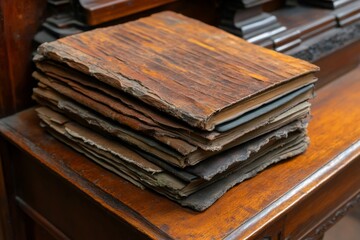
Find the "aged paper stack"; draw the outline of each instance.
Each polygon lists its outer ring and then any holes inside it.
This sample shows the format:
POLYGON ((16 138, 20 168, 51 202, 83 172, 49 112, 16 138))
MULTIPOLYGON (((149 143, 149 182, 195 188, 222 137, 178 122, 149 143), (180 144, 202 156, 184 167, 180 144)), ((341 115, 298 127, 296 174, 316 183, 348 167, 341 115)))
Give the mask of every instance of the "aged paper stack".
POLYGON ((313 73, 319 69, 312 64, 253 45, 221 30, 172 12, 163 12, 139 20, 112 27, 94 30, 41 45, 35 58, 37 70, 33 75, 39 82, 32 97, 43 106, 36 109, 44 127, 57 138, 104 167, 140 187, 150 188, 185 206, 201 211, 207 208, 232 187, 274 163, 304 152, 308 144, 306 128, 310 110, 309 100, 313 95, 313 84, 316 80, 313 73))

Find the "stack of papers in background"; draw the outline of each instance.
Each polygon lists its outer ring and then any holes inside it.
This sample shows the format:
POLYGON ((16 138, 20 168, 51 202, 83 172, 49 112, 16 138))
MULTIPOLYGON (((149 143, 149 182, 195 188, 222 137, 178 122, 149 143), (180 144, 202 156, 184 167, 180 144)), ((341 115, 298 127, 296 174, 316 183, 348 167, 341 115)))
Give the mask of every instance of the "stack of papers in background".
POLYGON ((309 142, 306 131, 310 108, 309 99, 313 97, 314 72, 319 68, 307 62, 256 46, 214 27, 172 12, 162 12, 145 18, 112 27, 97 29, 41 45, 34 59, 38 70, 32 75, 39 81, 32 97, 42 106, 36 109, 43 125, 52 135, 104 167, 140 187, 150 188, 183 205, 199 211, 206 209, 229 189, 272 164, 304 152, 309 142))

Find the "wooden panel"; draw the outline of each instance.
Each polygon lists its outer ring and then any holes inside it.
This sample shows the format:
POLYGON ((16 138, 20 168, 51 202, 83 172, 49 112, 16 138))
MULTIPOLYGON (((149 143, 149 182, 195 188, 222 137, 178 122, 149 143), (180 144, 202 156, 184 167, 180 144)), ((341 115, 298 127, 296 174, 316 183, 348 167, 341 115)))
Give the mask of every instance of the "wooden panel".
POLYGON ((2 227, 5 234, 5 239, 18 240, 27 239, 27 231, 26 231, 28 223, 24 213, 17 207, 15 200, 15 188, 13 167, 11 161, 6 160, 11 159, 10 154, 11 145, 6 141, 4 139, 0 139, 1 164, 2 168, 2 172, 0 172, 3 178, 5 179, 4 184, 4 189, 0 192, 2 201, 0 207, 1 216, 0 214, 0 220, 2 224, 0 227, 2 227))
MULTIPOLYGON (((26 235, 31 235, 38 236, 37 231, 43 230, 56 239, 85 239, 89 240, 106 239, 119 239, 124 236, 132 236, 132 239, 146 239, 145 236, 124 222, 110 214, 104 209, 92 202, 82 193, 62 180, 62 179, 50 172, 35 160, 29 157, 17 149, 12 147, 10 151, 13 154, 10 156, 14 171, 16 189, 15 198, 17 204, 22 211, 34 221, 34 224, 27 224, 26 235)), ((102 177, 100 174, 98 178, 100 182, 102 177)), ((108 201, 113 201, 109 198, 108 201)), ((40 235, 47 235, 43 233, 40 235)))
MULTIPOLYGON (((0 239, 7 239, 9 238, 8 233, 9 235, 8 230, 10 227, 8 222, 7 219, 9 219, 8 204, 7 200, 8 202, 5 186, 5 180, 4 180, 2 164, 0 164, 0 234, 0 239)), ((0 160, 0 163, 2 162, 1 158, 0 160)))
MULTIPOLYGON (((350 208, 349 212, 347 212, 345 217, 335 224, 330 226, 324 235, 324 240, 337 240, 343 238, 343 236, 346 236, 347 240, 358 240, 358 239, 360 235, 360 204, 356 205, 358 206, 353 206, 353 208, 350 208)), ((359 196, 359 201, 360 199, 360 194, 359 196)))
MULTIPOLYGON (((16 197, 15 200, 20 209, 31 218, 34 219, 27 222, 34 222, 33 226, 31 228, 31 224, 28 224, 27 228, 28 230, 26 235, 30 235, 29 232, 33 232, 32 233, 36 239, 37 234, 38 235, 42 238, 46 238, 46 235, 51 235, 54 239, 63 240, 68 240, 70 239, 55 226, 29 205, 19 197, 16 197)), ((46 199, 46 196, 43 197, 46 199)))
POLYGON ((360 176, 358 173, 358 169, 360 169, 360 158, 356 158, 351 166, 347 166, 336 174, 333 179, 326 183, 324 187, 312 193, 310 197, 293 208, 286 217, 287 221, 286 222, 285 235, 292 239, 302 239, 305 235, 315 238, 323 235, 327 230, 344 216, 346 212, 357 204, 360 204, 360 190, 359 184, 360 180, 360 176), (351 182, 343 176, 352 176, 351 182), (354 194, 354 189, 357 189, 359 192, 354 194))
POLYGON ((56 240, 56 239, 52 237, 49 233, 40 226, 35 223, 34 224, 33 229, 33 233, 31 237, 32 237, 33 240, 56 240))
MULTIPOLYGON (((25 214, 24 213, 24 217, 27 224, 26 230, 26 237, 27 239, 36 240, 59 240, 58 238, 54 238, 53 236, 49 234, 49 232, 44 229, 44 228, 34 221, 28 216, 25 214)), ((67 240, 65 239, 60 239, 63 240, 67 240)))
POLYGON ((176 1, 177 0, 152 0, 150 1, 142 0, 84 0, 79 0, 80 5, 84 9, 86 18, 85 22, 90 25, 96 25, 122 17, 159 6, 176 1))
POLYGON ((2 0, 0 3, 0 70, 0 117, 5 116, 25 108, 31 104, 30 98, 33 81, 30 76, 32 65, 31 61, 32 43, 32 39, 40 24, 44 11, 47 2, 43 0, 17 0, 15 5, 13 0, 2 0))
MULTIPOLYGON (((358 17, 357 18, 360 7, 360 1, 355 1, 354 3, 336 10, 323 9, 306 6, 296 6, 280 9, 272 13, 278 17, 279 21, 290 30, 295 30, 299 31, 298 39, 302 43, 285 51, 288 54, 294 56, 313 62, 343 48, 352 43, 360 39, 360 25, 358 17), (306 14, 307 18, 303 18, 306 14)), ((273 38, 276 39, 277 35, 273 38)))
POLYGON ((342 48, 337 51, 333 52, 325 57, 322 57, 313 63, 320 67, 321 71, 315 75, 319 78, 316 84, 316 88, 318 89, 329 83, 335 79, 348 72, 352 69, 356 68, 360 61, 360 55, 354 53, 360 52, 360 41, 357 41, 342 48), (338 61, 339 58, 342 61, 338 61))

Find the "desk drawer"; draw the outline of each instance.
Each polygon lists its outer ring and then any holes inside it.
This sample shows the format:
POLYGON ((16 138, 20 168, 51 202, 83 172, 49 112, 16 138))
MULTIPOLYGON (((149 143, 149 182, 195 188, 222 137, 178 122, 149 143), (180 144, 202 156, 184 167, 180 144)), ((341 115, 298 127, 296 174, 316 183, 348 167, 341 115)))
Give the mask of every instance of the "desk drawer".
POLYGON ((65 236, 71 239, 85 239, 89 240, 94 239, 147 239, 144 235, 131 227, 128 223, 124 222, 117 218, 97 204, 93 202, 81 192, 73 187, 54 173, 49 171, 46 167, 41 165, 37 160, 32 158, 12 147, 10 150, 11 162, 15 176, 16 198, 19 207, 36 222, 57 238, 64 238, 65 236))

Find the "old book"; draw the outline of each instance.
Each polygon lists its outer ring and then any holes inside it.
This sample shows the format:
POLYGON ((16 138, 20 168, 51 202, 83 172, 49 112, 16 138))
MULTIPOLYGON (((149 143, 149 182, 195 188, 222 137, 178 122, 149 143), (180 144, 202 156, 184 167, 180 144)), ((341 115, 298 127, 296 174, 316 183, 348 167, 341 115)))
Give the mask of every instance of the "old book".
POLYGON ((254 175, 271 164, 303 152, 306 148, 308 141, 304 130, 306 125, 299 121, 290 124, 282 128, 248 142, 239 147, 231 149, 209 159, 205 163, 183 169, 174 168, 168 165, 160 164, 151 157, 138 152, 120 142, 114 141, 83 127, 63 116, 45 107, 37 108, 38 115, 42 120, 45 127, 56 137, 76 150, 84 154, 102 166, 127 179, 140 187, 146 186, 186 206, 199 210, 203 210, 209 206, 232 186, 254 175), (219 180, 223 184, 216 184, 219 180), (204 194, 209 196, 204 199, 204 194))
POLYGON ((275 117, 298 104, 307 100, 313 96, 313 85, 311 84, 295 90, 286 95, 264 105, 245 114, 233 121, 220 125, 216 130, 209 132, 201 131, 189 128, 175 121, 171 121, 170 117, 164 116, 136 101, 126 98, 122 94, 104 86, 87 83, 83 84, 79 84, 79 80, 83 83, 87 81, 73 78, 73 73, 70 79, 62 77, 50 77, 51 74, 44 75, 36 71, 33 76, 49 88, 77 102, 94 109, 100 113, 115 120, 115 118, 120 122, 138 131, 144 131, 148 132, 154 128, 163 135, 172 136, 177 136, 192 144, 205 150, 215 151, 220 150, 227 144, 234 140, 234 137, 238 137, 252 130, 269 122, 270 119, 275 117))
POLYGON ((126 94, 167 114, 187 125, 206 131, 218 130, 224 124, 228 124, 238 120, 244 114, 312 83, 316 80, 313 73, 319 69, 312 64, 253 45, 221 30, 172 12, 163 12, 145 18, 112 27, 94 30, 81 34, 64 38, 57 41, 41 45, 38 50, 40 55, 34 60, 39 63, 51 60, 65 67, 75 69, 126 94))
MULTIPOLYGON (((150 128, 138 121, 138 126, 141 125, 147 129, 156 129, 156 133, 161 133, 162 137, 157 137, 157 135, 147 136, 144 130, 145 135, 138 131, 132 130, 115 122, 100 116, 97 113, 90 110, 90 106, 95 107, 93 103, 88 105, 89 108, 85 108, 71 99, 62 96, 53 91, 45 88, 47 86, 40 86, 34 90, 33 98, 43 105, 48 106, 53 109, 61 112, 88 127, 96 129, 103 134, 108 134, 116 137, 147 152, 156 156, 165 161, 177 166, 184 167, 198 163, 219 152, 220 151, 212 151, 204 150, 188 143, 185 140, 177 139, 175 132, 170 133, 166 136, 162 135, 165 132, 157 126, 153 126, 150 128)), ((302 119, 308 117, 310 105, 305 98, 296 105, 281 113, 274 116, 267 121, 265 125, 259 124, 262 122, 257 122, 256 128, 242 134, 238 134, 237 138, 224 146, 222 151, 238 145, 278 128, 298 119, 302 119)), ((113 116, 117 114, 113 112, 107 116, 113 116)))

